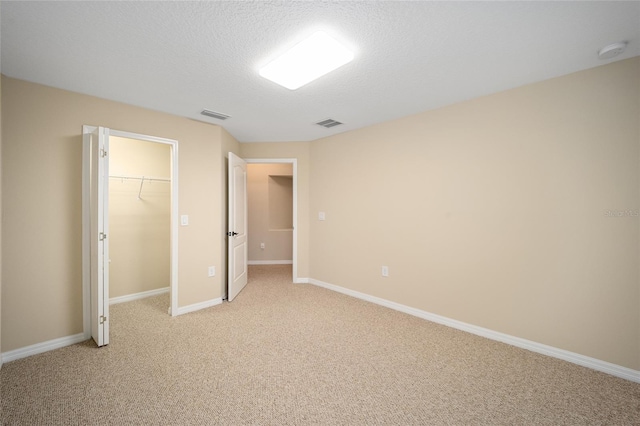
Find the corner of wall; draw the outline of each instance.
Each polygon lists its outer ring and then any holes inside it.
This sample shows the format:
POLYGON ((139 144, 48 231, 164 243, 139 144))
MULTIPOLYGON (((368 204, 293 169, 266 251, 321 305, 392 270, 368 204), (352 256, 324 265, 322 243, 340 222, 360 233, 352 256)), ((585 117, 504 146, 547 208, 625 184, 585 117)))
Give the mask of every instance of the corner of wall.
POLYGON ((0 370, 3 364, 2 357, 2 332, 1 334, 2 326, 2 307, 1 309, 2 303, 2 189, 1 191, 2 185, 2 165, 1 167, 2 161, 2 107, 1 94, 2 94, 1 83, 4 76, 0 73, 0 370))
MULTIPOLYGON (((638 256, 638 280, 637 284, 638 288, 638 328, 637 351, 637 369, 640 370, 640 237, 638 240, 639 247, 638 256)), ((637 82, 636 88, 638 93, 636 97, 638 104, 638 121, 637 119, 638 127, 637 142, 640 146, 640 77, 637 82)), ((640 75, 640 57, 636 57, 635 66, 637 69, 636 75, 640 75)), ((638 166, 640 169, 640 156, 639 154, 638 162, 638 166)), ((640 201, 640 190, 638 195, 640 201)), ((636 219, 638 220, 640 224, 640 218, 636 219)), ((640 154, 640 148, 639 151, 640 154)))

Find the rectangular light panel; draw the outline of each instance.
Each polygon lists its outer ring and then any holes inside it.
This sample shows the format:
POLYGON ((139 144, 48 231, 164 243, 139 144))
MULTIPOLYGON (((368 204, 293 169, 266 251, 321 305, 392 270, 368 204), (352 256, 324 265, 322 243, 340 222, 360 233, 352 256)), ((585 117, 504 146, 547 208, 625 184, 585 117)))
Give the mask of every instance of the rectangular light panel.
POLYGON ((294 90, 330 72, 351 61, 354 54, 336 40, 325 33, 321 31, 315 33, 308 38, 297 44, 282 55, 261 68, 259 72, 261 76, 289 89, 294 90))

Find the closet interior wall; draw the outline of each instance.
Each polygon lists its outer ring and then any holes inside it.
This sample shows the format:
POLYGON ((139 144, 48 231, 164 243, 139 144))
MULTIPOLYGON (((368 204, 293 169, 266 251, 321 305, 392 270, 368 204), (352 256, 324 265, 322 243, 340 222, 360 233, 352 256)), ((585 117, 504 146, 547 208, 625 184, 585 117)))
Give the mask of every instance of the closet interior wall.
POLYGON ((109 219, 110 251, 110 298, 125 296, 170 287, 170 229, 171 207, 171 146, 166 144, 116 137, 111 136, 109 143, 109 219))

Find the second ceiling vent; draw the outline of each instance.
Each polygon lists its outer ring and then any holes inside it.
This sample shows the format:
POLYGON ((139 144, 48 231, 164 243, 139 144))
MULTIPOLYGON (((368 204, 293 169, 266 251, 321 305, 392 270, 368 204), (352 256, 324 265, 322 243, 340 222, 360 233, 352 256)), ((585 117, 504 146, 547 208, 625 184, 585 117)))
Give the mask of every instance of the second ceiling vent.
POLYGON ((340 125, 344 124, 343 123, 335 120, 333 119, 326 119, 316 123, 314 123, 318 125, 327 128, 331 128, 340 125))

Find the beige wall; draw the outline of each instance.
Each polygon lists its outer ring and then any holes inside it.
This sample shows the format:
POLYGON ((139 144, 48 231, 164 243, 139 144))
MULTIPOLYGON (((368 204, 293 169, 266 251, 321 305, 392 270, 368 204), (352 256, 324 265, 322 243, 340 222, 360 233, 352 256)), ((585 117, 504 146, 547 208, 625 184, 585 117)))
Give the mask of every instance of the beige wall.
POLYGON ((311 148, 310 277, 447 317, 635 369, 640 369, 639 286, 639 138, 640 58, 635 58, 312 142, 311 148), (633 211, 631 216, 608 217, 606 211, 633 211), (380 266, 389 265, 390 277, 382 278, 380 266), (326 211, 326 221, 317 221, 317 211, 326 211))
POLYGON ((220 190, 222 184, 221 127, 114 102, 3 77, 2 88, 3 117, 2 193, 4 210, 4 223, 2 239, 3 265, 2 348, 4 352, 41 342, 82 332, 82 199, 81 188, 82 148, 82 124, 99 125, 119 130, 179 140, 179 212, 190 216, 189 226, 179 228, 179 303, 181 307, 221 297, 221 276, 207 278, 207 266, 221 264, 221 239, 220 213, 223 208, 220 190))
POLYGON ((298 278, 310 278, 309 271, 310 262, 309 255, 309 182, 311 161, 310 156, 310 151, 311 143, 305 142, 289 142, 273 143, 265 142, 263 143, 242 143, 240 153, 242 158, 267 159, 272 159, 293 158, 297 159, 297 222, 298 226, 297 233, 298 243, 297 248, 298 278))
POLYGON ((288 187, 279 186, 278 178, 292 176, 294 166, 290 164, 247 164, 248 223, 248 261, 292 261, 292 242, 293 235, 292 226, 292 179, 289 178, 288 187), (289 199, 283 201, 274 203, 271 197, 279 194, 289 199), (265 248, 261 250, 260 243, 265 243, 265 248))
POLYGON ((109 171, 111 176, 142 177, 167 179, 168 181, 143 181, 136 179, 126 179, 110 178, 109 183, 109 253, 110 257, 109 270, 109 294, 110 298, 170 287, 171 172, 171 145, 111 136, 109 142, 109 171))

